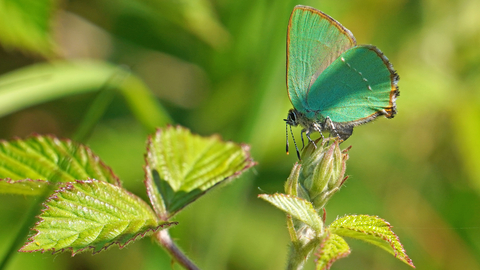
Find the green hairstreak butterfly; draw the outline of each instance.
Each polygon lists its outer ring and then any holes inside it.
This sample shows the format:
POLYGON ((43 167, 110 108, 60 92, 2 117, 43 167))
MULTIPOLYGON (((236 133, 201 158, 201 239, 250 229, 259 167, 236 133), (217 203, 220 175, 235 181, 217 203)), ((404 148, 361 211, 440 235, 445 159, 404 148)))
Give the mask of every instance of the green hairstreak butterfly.
MULTIPOLYGON (((287 39, 287 89, 290 100, 294 108, 289 111, 286 121, 287 125, 294 126, 302 126, 302 143, 304 132, 311 143, 310 133, 319 132, 323 138, 322 131, 327 131, 332 135, 344 140, 348 139, 352 133, 355 126, 369 122, 381 115, 391 118, 396 114, 396 98, 399 94, 397 83, 399 78, 389 61, 379 49, 371 45, 356 45, 356 40, 351 32, 334 19, 320 11, 308 6, 296 6, 291 15, 288 26, 287 39)), ((287 139, 287 154, 288 152, 288 137, 287 139)))

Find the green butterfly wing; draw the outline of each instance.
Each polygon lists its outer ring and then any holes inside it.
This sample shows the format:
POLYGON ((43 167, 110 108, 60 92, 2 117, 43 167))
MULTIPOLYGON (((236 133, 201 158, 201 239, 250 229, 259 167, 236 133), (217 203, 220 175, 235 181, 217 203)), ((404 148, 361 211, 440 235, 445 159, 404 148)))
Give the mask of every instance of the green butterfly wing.
POLYGON ((367 122, 379 115, 384 115, 388 118, 393 117, 396 112, 395 103, 395 99, 398 94, 398 90, 397 85, 398 77, 392 66, 380 50, 375 47, 370 45, 353 47, 342 54, 329 66, 324 70, 311 87, 306 100, 306 116, 311 119, 322 120, 328 116, 333 122, 340 123, 348 123, 352 125, 356 125, 367 122))
POLYGON ((308 92, 312 85, 323 71, 336 59, 345 51, 355 46, 356 42, 350 31, 345 28, 339 23, 329 16, 313 8, 305 6, 296 6, 291 15, 288 27, 287 38, 287 86, 288 94, 293 106, 300 112, 305 113, 308 107, 307 100, 308 92))

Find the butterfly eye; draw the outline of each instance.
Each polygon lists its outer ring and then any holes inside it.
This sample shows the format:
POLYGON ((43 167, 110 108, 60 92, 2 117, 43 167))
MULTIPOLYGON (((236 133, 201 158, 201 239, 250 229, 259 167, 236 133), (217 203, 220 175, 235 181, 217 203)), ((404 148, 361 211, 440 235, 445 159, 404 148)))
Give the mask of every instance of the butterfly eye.
POLYGON ((289 113, 288 118, 290 119, 291 125, 296 126, 298 125, 297 118, 297 116, 294 110, 290 110, 289 113))
POLYGON ((288 118, 283 120, 286 121, 288 125, 295 126, 297 126, 298 125, 297 118, 295 111, 293 109, 289 110, 287 117, 288 118))

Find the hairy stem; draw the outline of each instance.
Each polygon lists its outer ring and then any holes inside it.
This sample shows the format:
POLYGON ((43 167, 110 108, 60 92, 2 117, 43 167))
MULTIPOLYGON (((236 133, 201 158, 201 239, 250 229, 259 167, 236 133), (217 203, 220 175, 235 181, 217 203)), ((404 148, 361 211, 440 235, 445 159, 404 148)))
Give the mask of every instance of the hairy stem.
POLYGON ((170 254, 176 261, 186 269, 193 270, 199 270, 199 269, 181 250, 175 245, 170 236, 167 229, 163 230, 161 230, 157 232, 155 236, 158 241, 170 254))
POLYGON ((318 246, 321 242, 319 238, 316 238, 311 240, 303 246, 299 246, 298 244, 293 243, 290 248, 290 252, 287 266, 286 270, 298 270, 303 269, 304 264, 312 253, 318 246))

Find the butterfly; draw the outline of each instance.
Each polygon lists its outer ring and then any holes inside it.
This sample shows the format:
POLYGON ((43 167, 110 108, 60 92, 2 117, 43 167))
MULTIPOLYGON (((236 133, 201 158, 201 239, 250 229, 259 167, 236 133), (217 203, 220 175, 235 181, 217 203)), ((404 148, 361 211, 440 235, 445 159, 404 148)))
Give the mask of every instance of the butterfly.
MULTIPOLYGON (((328 15, 311 7, 299 5, 295 7, 290 17, 287 34, 287 90, 289 98, 294 108, 289 110, 286 121, 287 129, 290 125, 290 132, 293 138, 292 128, 299 125, 303 128, 301 132, 302 144, 304 132, 310 142, 314 143, 310 136, 311 132, 319 132, 323 138, 322 131, 326 131, 344 141, 350 137, 355 126, 372 121, 378 116, 383 115, 388 118, 393 118, 396 113, 396 99, 399 95, 398 84, 399 77, 390 62, 379 49, 372 45, 356 45, 356 41, 352 33, 338 22, 328 15)), ((288 152, 288 129, 287 131, 287 154, 288 152)), ((295 142, 297 153, 300 160, 299 152, 295 142)))

